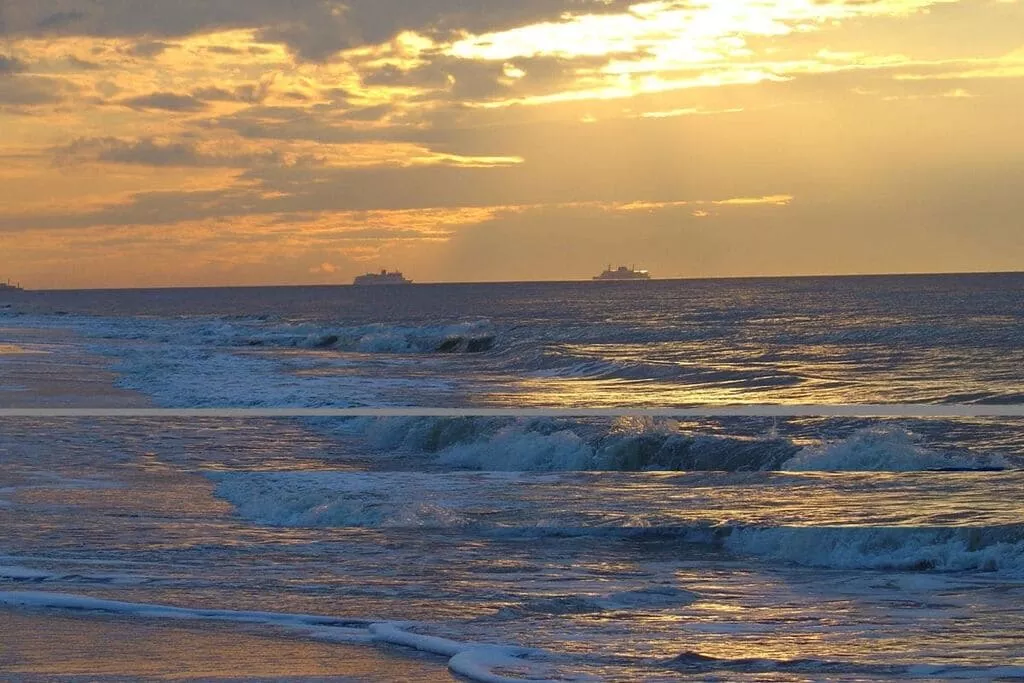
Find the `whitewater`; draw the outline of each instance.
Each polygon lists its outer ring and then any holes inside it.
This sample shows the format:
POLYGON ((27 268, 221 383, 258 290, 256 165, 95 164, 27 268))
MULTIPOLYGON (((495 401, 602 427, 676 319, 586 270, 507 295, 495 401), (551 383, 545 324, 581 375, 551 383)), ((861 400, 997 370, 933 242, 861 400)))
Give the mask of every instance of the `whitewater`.
MULTIPOLYGON (((211 627, 319 643, 417 653, 470 680, 1010 680, 1024 677, 1024 508, 1024 425, 1019 418, 837 418, 411 417, 396 418, 5 418, 0 421, 0 612, 179 625, 203 635, 211 627)), ((993 275, 410 286, 399 290, 340 287, 20 293, 0 301, 0 343, 20 352, 0 356, 0 401, 14 407, 32 391, 23 377, 48 373, 57 379, 89 366, 111 372, 109 385, 149 406, 175 408, 659 408, 780 404, 1021 404, 1024 393, 1024 275, 993 275)), ((0 657, 0 671, 20 671, 0 657)))

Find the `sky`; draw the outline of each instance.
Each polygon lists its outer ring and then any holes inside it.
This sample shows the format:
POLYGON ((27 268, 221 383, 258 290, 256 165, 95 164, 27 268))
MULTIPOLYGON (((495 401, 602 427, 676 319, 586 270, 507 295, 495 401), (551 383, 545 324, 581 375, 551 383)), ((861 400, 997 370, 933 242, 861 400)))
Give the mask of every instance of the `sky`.
POLYGON ((354 275, 389 267, 419 282, 584 279, 618 263, 646 268, 656 277, 684 277, 1024 270, 1024 2, 1017 0, 110 0, 0 0, 0 276, 36 288, 348 283, 354 275))

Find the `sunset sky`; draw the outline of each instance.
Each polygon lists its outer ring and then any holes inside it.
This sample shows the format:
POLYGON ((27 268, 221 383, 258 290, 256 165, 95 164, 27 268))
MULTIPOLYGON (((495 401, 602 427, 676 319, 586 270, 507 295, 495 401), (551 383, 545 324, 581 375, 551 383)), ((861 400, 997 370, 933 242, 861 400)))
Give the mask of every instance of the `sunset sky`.
POLYGON ((1024 3, 1017 0, 658 0, 0 0, 0 274, 37 288, 247 284, 345 283, 365 271, 397 267, 417 282, 588 278, 612 263, 636 264, 661 277, 887 272, 1024 270, 1024 3))

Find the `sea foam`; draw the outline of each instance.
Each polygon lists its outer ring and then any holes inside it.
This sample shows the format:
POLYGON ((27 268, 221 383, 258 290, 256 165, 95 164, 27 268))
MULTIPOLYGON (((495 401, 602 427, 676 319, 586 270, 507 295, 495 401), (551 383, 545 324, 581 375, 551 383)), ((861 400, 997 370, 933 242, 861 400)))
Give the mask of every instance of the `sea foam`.
POLYGON ((999 455, 959 453, 928 449, 923 444, 922 438, 904 428, 866 428, 856 431, 846 439, 830 442, 820 446, 805 448, 781 466, 785 471, 891 471, 895 472, 952 469, 1003 469, 1011 466, 1007 459, 999 455))
POLYGON ((924 527, 817 527, 735 528, 724 539, 724 546, 733 552, 808 566, 841 569, 883 569, 956 572, 969 571, 990 572, 1013 576, 1024 576, 1024 527, 1017 526, 979 528, 963 527, 928 528, 924 527))
MULTIPOLYGON (((176 607, 155 604, 135 603, 101 599, 69 594, 27 591, 23 592, 0 592, 0 604, 15 607, 101 613, 152 619, 207 620, 267 625, 286 629, 318 640, 356 644, 378 644, 397 645, 449 658, 448 665, 452 672, 481 683, 516 683, 523 680, 543 681, 549 673, 545 652, 528 648, 465 642, 418 633, 411 630, 415 625, 366 619, 338 618, 318 615, 176 607), (504 674, 515 671, 515 676, 504 674)), ((574 680, 560 675, 558 680, 574 680)))

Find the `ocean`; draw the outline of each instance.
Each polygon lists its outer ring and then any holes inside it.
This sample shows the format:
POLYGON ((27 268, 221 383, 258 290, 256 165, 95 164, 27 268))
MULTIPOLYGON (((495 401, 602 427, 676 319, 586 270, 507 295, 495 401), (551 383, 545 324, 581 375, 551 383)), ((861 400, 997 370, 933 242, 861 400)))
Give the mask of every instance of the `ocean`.
MULTIPOLYGON (((292 640, 426 653, 456 675, 473 680, 728 681, 1024 679, 1024 418, 758 417, 655 418, 638 416, 560 417, 0 417, 0 611, 74 615, 92 620, 170 621, 201 636, 213 626, 292 640)), ((1024 274, 657 281, 36 292, 0 295, 0 344, 28 353, 0 355, 1 404, 14 407, 32 391, 9 363, 32 363, 56 383, 87 366, 110 370, 110 383, 156 408, 226 408, 670 408, 778 404, 1024 404, 1024 274)), ((51 407, 72 405, 57 391, 51 407)), ((0 671, 17 672, 0 653, 0 671)))

